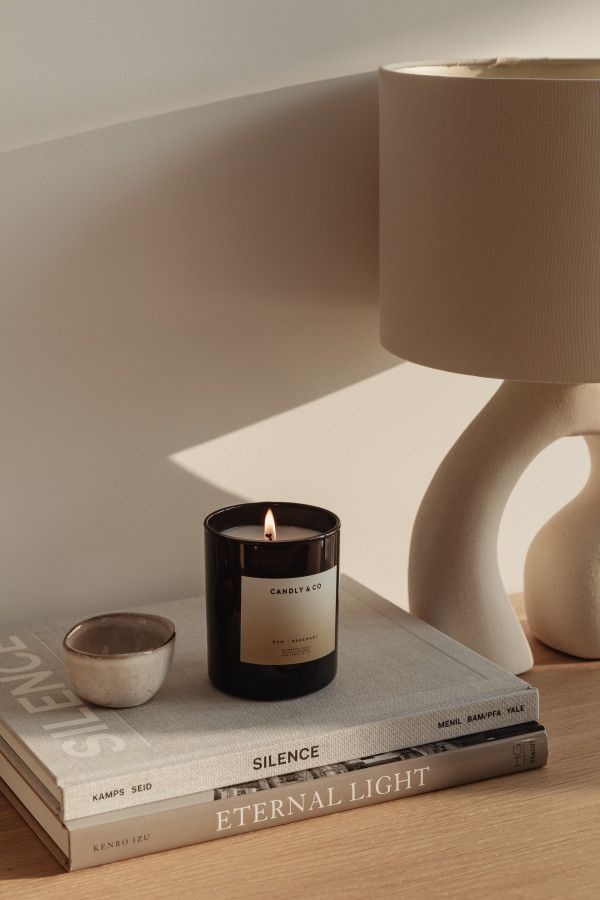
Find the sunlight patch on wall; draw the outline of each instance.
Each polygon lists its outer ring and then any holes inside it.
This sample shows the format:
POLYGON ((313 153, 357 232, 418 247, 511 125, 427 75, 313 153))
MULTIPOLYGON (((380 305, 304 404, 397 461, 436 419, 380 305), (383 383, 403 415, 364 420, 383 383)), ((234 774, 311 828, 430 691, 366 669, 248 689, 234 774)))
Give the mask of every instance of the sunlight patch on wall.
MULTIPOLYGON (((498 382, 443 373, 405 363, 355 385, 211 441, 173 454, 170 459, 189 473, 248 500, 288 500, 318 504, 334 510, 342 519, 342 569, 403 607, 407 605, 406 577, 412 525, 422 496, 439 462, 468 422, 488 400, 498 382)), ((580 489, 588 472, 587 452, 583 440, 566 439, 549 448, 526 472, 510 500, 502 524, 499 545, 500 565, 508 592, 521 591, 523 563, 531 538, 548 518, 580 489)))

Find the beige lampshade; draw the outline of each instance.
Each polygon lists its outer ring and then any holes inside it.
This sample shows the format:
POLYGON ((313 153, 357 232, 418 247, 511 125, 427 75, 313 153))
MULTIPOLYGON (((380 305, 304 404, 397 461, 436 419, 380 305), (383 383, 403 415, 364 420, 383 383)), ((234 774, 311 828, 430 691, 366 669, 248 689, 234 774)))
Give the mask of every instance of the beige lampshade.
POLYGON ((457 64, 388 66, 380 69, 380 267, 381 339, 386 349, 403 358, 444 370, 524 381, 600 382, 600 60, 490 60, 457 64))

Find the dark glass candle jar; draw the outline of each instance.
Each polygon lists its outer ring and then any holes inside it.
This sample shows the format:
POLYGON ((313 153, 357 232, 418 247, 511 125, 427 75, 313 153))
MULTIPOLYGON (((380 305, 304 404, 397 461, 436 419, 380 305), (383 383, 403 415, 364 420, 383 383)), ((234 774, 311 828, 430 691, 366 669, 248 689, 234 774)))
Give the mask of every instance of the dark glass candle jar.
POLYGON ((206 593, 209 677, 215 686, 231 694, 258 699, 280 699, 303 695, 322 688, 334 679, 337 668, 337 638, 340 522, 337 516, 322 508, 302 504, 273 502, 243 504, 222 509, 211 514, 205 520, 206 593), (265 536, 265 519, 269 510, 273 512, 276 535, 269 540, 265 536))

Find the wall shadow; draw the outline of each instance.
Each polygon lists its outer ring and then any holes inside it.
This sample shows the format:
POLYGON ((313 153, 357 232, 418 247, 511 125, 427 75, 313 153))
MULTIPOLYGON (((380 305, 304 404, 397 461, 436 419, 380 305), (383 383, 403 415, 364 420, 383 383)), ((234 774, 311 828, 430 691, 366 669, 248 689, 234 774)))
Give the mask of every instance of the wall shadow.
POLYGON ((202 589, 202 518, 211 508, 240 499, 182 472, 168 460, 174 453, 359 381, 394 364, 377 341, 377 79, 370 73, 241 98, 116 126, 4 154, 0 157, 1 221, 8 237, 2 248, 4 326, 0 335, 0 404, 4 433, 0 448, 1 495, 0 524, 1 619, 19 622, 47 610, 47 615, 94 610, 197 593, 202 589))

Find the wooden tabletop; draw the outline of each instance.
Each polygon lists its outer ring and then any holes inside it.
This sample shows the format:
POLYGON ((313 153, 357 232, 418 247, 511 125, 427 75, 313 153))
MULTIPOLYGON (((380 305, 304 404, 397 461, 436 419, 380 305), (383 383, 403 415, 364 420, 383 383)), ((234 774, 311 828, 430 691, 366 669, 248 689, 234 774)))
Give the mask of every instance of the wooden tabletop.
POLYGON ((308 898, 314 900, 391 897, 422 898, 570 898, 600 898, 600 662, 585 662, 566 657, 532 641, 537 665, 525 678, 541 690, 542 719, 550 735, 551 760, 544 769, 374 806, 69 874, 63 871, 4 798, 0 797, 0 898, 104 900, 119 898, 262 898, 308 898))

